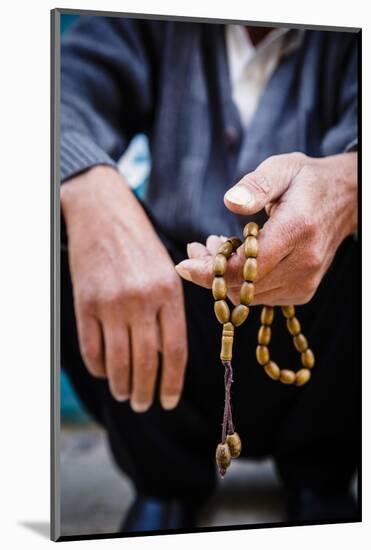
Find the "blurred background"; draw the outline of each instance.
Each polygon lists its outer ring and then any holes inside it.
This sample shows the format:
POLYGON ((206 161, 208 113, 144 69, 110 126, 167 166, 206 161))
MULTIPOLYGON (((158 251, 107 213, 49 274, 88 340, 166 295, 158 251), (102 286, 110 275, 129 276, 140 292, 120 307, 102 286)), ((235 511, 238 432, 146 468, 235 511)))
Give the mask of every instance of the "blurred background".
MULTIPOLYGON (((70 535, 109 533, 115 533, 134 497, 134 492, 130 481, 118 469, 111 456, 105 433, 88 415, 83 409, 65 373, 61 371, 61 378, 61 535, 70 535)), ((200 522, 200 527, 282 522, 283 518, 283 506, 281 489, 271 461, 258 462, 238 460, 233 463, 227 477, 221 481, 219 489, 206 508, 200 522)), ((137 134, 119 162, 119 168, 136 194, 141 195, 145 189, 150 169, 150 158, 146 136, 137 134)), ((62 38, 79 17, 74 15, 61 15, 61 28, 62 38)))

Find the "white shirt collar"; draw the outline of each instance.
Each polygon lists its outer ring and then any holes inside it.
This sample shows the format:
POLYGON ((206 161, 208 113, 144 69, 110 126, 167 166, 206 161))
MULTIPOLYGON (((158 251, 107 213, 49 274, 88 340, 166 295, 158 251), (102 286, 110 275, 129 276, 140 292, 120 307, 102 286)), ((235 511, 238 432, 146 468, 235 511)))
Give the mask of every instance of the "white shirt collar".
POLYGON ((239 110, 244 127, 249 124, 256 109, 262 91, 281 58, 298 47, 303 37, 303 31, 284 28, 278 28, 269 33, 258 45, 254 46, 244 25, 226 25, 226 43, 232 93, 234 101, 239 110))

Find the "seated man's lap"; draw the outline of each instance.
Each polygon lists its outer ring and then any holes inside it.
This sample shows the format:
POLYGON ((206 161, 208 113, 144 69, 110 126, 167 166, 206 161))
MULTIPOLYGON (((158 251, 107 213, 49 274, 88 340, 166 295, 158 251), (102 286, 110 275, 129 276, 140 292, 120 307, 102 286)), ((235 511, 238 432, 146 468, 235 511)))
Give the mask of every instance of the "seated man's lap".
MULTIPOLYGON (((349 385, 347 367, 356 339, 355 325, 356 297, 356 245, 350 238, 342 246, 328 274, 310 303, 298 308, 298 314, 317 359, 311 382, 304 388, 287 387, 268 378, 256 361, 255 352, 259 323, 260 307, 253 307, 245 324, 236 331, 234 355, 234 382, 232 388, 232 404, 236 427, 243 441, 243 455, 253 457, 282 453, 291 447, 305 453, 312 443, 325 437, 337 441, 342 434, 338 426, 332 430, 332 421, 338 414, 344 421, 349 439, 356 422, 355 404, 358 365, 354 364, 354 377, 349 385)), ((62 364, 88 411, 110 432, 117 460, 120 444, 130 452, 126 463, 135 462, 138 471, 144 471, 148 462, 146 454, 155 448, 166 469, 167 464, 178 462, 179 468, 173 467, 173 475, 177 476, 189 461, 204 462, 204 468, 213 466, 214 447, 219 440, 224 401, 223 368, 219 361, 221 326, 214 317, 213 299, 210 291, 185 282, 184 291, 188 336, 189 356, 182 399, 176 410, 168 412, 161 409, 156 395, 154 405, 148 413, 138 414, 132 411, 128 402, 119 403, 110 395, 107 382, 93 378, 83 364, 78 348, 67 253, 63 251, 61 263, 62 294, 61 307, 61 332, 62 364)), ((277 307, 271 348, 272 358, 282 367, 298 370, 300 364, 298 355, 293 346, 284 322, 277 307)), ((176 263, 185 257, 185 248, 174 245, 169 239, 161 236, 176 263)))

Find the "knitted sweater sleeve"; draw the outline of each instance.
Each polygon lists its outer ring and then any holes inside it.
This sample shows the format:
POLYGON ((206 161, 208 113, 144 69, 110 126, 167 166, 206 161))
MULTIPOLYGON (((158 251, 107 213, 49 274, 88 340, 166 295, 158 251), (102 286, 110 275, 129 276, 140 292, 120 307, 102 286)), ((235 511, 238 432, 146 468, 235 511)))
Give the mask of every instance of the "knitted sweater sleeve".
POLYGON ((344 45, 342 54, 338 54, 337 62, 339 77, 337 85, 337 94, 332 99, 335 109, 335 118, 332 126, 327 132, 324 137, 322 145, 324 156, 344 152, 357 151, 358 147, 358 81, 357 77, 358 61, 358 46, 359 40, 357 34, 350 34, 341 38, 344 45))
POLYGON ((149 132, 152 124, 159 48, 159 40, 162 22, 139 21, 135 19, 83 16, 63 37, 61 51, 61 102, 60 145, 60 173, 62 182, 71 177, 95 165, 102 164, 116 166, 116 162, 125 150, 131 138, 138 132, 149 132))

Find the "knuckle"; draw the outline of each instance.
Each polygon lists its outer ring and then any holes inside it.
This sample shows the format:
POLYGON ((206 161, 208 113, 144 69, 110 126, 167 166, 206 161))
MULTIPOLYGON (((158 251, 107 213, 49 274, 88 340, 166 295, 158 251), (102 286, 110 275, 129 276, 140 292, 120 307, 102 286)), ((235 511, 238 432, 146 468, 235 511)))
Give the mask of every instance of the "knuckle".
POLYGON ((98 344, 92 340, 89 336, 83 336, 80 343, 81 353, 85 360, 89 363, 96 364, 100 359, 100 350, 98 344))
POLYGON ((273 243, 278 247, 284 249, 288 251, 292 250, 298 246, 300 238, 298 231, 298 224, 293 220, 275 220, 275 235, 273 235, 273 243))
POLYGON ((136 358, 136 368, 141 371, 144 376, 147 376, 153 373, 157 366, 157 352, 152 346, 148 346, 144 345, 145 352, 143 350, 139 357, 136 358))
POLYGON ((110 358, 108 365, 107 363, 108 376, 112 384, 116 386, 127 386, 129 377, 128 376, 128 370, 125 362, 121 359, 114 359, 110 358))
POLYGON ((271 170, 274 169, 282 170, 282 166, 289 164, 289 165, 294 166, 296 165, 298 168, 306 166, 308 158, 305 154, 299 151, 294 151, 289 153, 284 153, 272 155, 265 159, 260 165, 260 167, 271 170))
POLYGON ((241 183, 253 189, 258 193, 265 196, 270 194, 272 186, 271 183, 261 171, 257 170, 254 172, 244 177, 241 183))
POLYGON ((114 369, 122 369, 127 362, 127 348, 124 339, 117 338, 117 340, 114 344, 110 360, 114 369))
POLYGON ((126 287, 121 290, 120 297, 128 301, 132 301, 136 302, 142 299, 143 298, 145 293, 144 288, 146 288, 145 284, 141 286, 140 284, 132 283, 133 284, 128 284, 126 287))
POLYGON ((311 299, 313 295, 311 294, 304 294, 300 296, 298 300, 296 300, 296 305, 304 305, 310 302, 311 299))
POLYGON ((86 313, 90 313, 95 312, 98 304, 97 295, 89 289, 85 289, 78 294, 76 298, 80 308, 82 312, 86 313))
POLYGON ((303 162, 300 171, 300 177, 309 182, 315 182, 316 179, 318 179, 319 175, 318 171, 313 163, 309 162, 307 156, 306 158, 303 162))
POLYGON ((115 383, 120 383, 121 380, 124 380, 124 375, 125 371, 123 369, 123 365, 118 362, 111 359, 107 366, 108 366, 108 373, 110 380, 111 380, 115 383))
POLYGON ((305 154, 301 152, 297 151, 295 151, 288 154, 291 159, 295 162, 300 163, 304 163, 307 158, 305 154))
POLYGON ((154 357, 147 356, 149 357, 141 359, 139 359, 137 365, 138 369, 142 372, 144 376, 147 376, 152 375, 156 367, 156 362, 154 357))
POLYGON ((128 378, 129 366, 129 359, 127 353, 127 349, 123 346, 115 345, 115 347, 107 357, 106 361, 107 363, 107 369, 109 376, 112 380, 125 383, 128 378))
POLYGON ((313 276, 306 279, 305 284, 301 288, 300 294, 298 298, 297 303, 298 305, 302 305, 308 303, 313 297, 318 287, 319 281, 317 277, 313 276))
POLYGON ((116 306, 124 301, 126 292, 124 288, 120 286, 115 287, 110 289, 106 289, 99 297, 99 301, 103 306, 111 308, 116 306))
POLYGON ((106 288, 102 290, 94 290, 87 289, 82 293, 78 297, 78 301, 80 305, 83 312, 88 313, 95 313, 95 314, 103 309, 109 308, 112 305, 117 304, 118 300, 121 299, 120 293, 116 290, 106 288))
POLYGON ((174 372, 178 372, 185 364, 187 360, 187 347, 184 343, 176 342, 177 343, 169 345, 168 354, 170 362, 170 369, 174 371, 174 372))
POLYGON ((110 376, 110 386, 115 393, 127 393, 128 389, 128 384, 124 376, 120 376, 112 374, 110 376))
POLYGON ((140 304, 144 307, 149 309, 154 300, 158 301, 159 297, 164 296, 169 298, 174 297, 178 289, 178 282, 177 277, 168 274, 158 278, 154 278, 142 284, 134 284, 127 288, 125 292, 125 301, 134 304, 140 304))
POLYGON ((160 292, 168 294, 172 296, 178 292, 180 288, 180 283, 179 279, 176 275, 175 270, 174 273, 171 272, 162 277, 160 281, 156 285, 160 292))
POLYGON ((277 154, 276 155, 272 155, 267 158, 263 161, 261 163, 258 168, 258 169, 261 168, 273 168, 278 165, 277 164, 278 162, 280 163, 283 155, 277 154))
POLYGON ((151 286, 136 284, 131 284, 126 286, 120 286, 113 290, 104 294, 102 298, 102 308, 113 311, 122 310, 128 310, 133 311, 138 310, 138 306, 141 310, 145 308, 150 301, 151 293, 151 286))
POLYGON ((122 302, 125 297, 125 287, 121 284, 115 284, 107 282, 103 287, 88 288, 88 286, 79 294, 79 302, 87 309, 96 311, 105 308, 116 305, 122 302))
POLYGON ((303 240, 307 240, 313 238, 315 234, 316 230, 316 225, 311 217, 306 215, 301 215, 296 221, 296 225, 298 228, 299 234, 301 239, 303 240))
POLYGON ((319 247, 312 247, 308 249, 306 261, 307 260, 308 269, 311 271, 316 271, 321 267, 323 260, 322 256, 318 248, 319 247))

